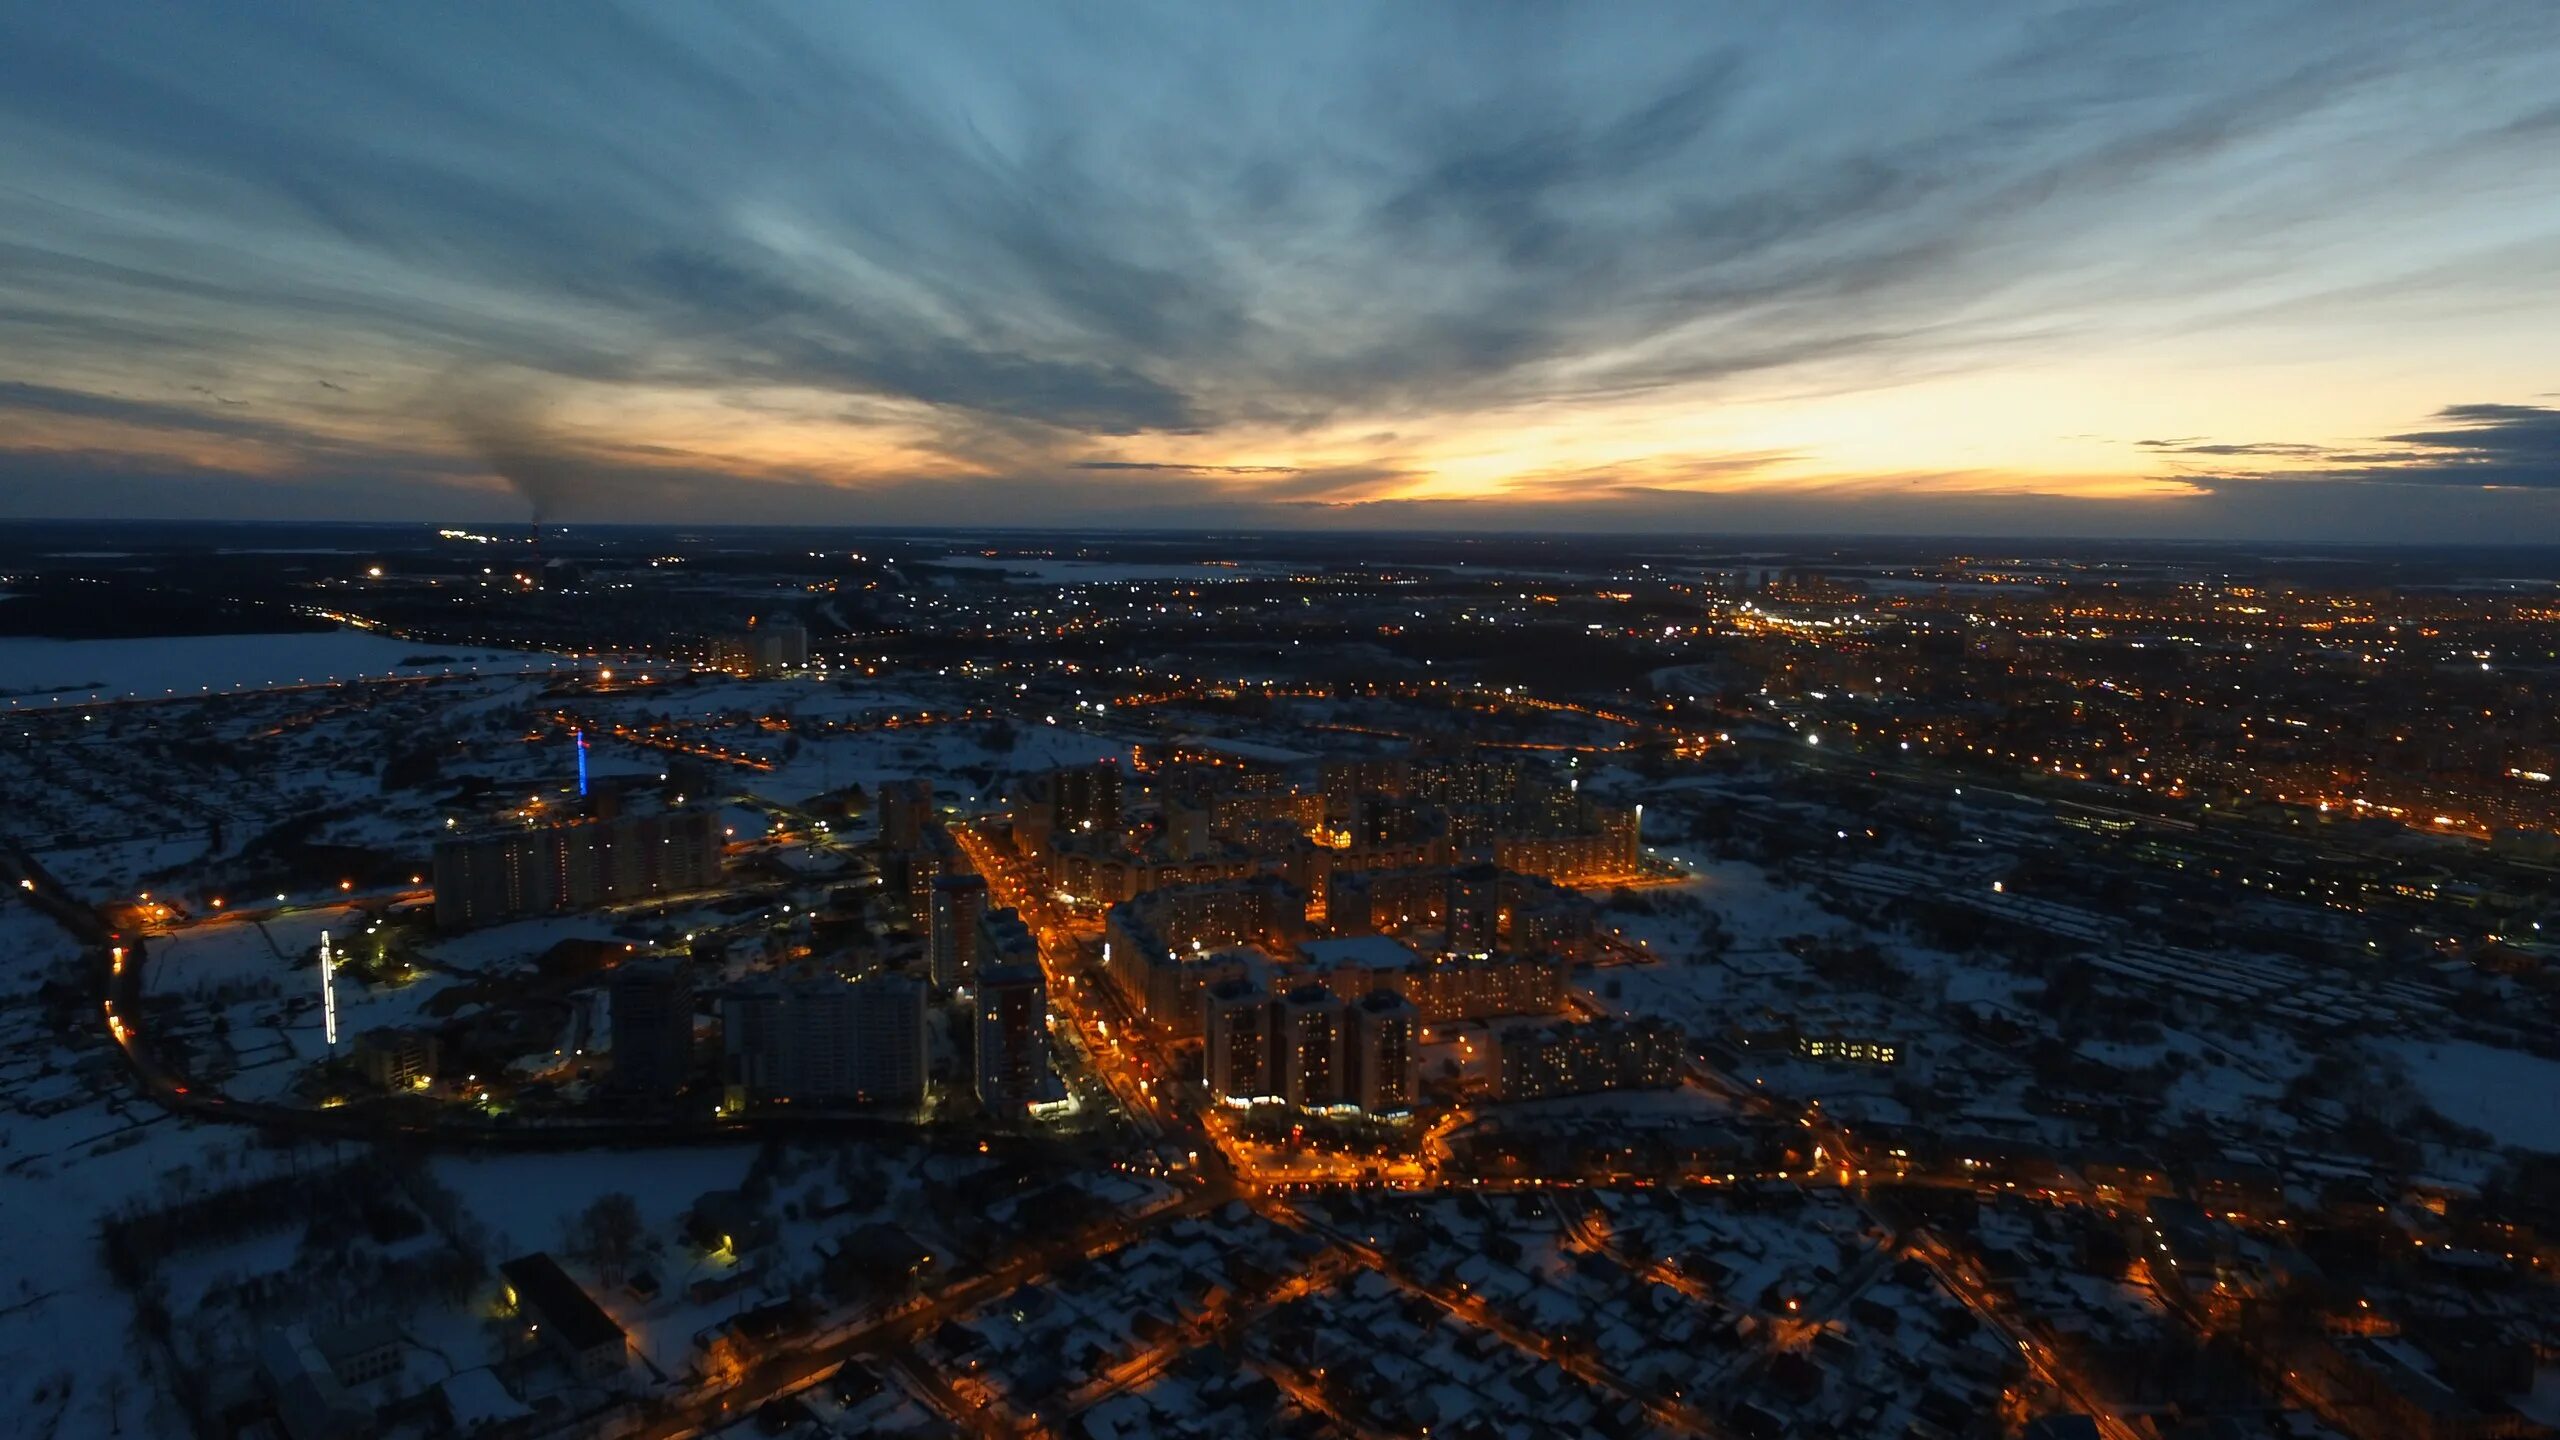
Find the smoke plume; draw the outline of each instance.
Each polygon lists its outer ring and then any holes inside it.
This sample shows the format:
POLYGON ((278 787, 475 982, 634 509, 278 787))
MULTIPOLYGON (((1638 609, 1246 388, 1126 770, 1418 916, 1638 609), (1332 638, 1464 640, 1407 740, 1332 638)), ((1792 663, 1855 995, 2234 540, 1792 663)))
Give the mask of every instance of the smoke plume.
POLYGON ((548 405, 537 388, 449 384, 444 391, 446 417, 453 430, 483 464, 529 504, 535 525, 596 514, 609 484, 605 472, 553 429, 547 418, 548 405))

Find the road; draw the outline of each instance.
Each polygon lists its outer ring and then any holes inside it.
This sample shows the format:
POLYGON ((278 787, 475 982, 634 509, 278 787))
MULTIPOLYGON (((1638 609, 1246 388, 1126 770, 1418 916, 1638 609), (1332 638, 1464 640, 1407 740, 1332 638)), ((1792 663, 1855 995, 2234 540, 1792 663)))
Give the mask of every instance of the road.
POLYGON ((1494 1334, 1516 1348, 1547 1361, 1593 1387, 1639 1405, 1651 1419, 1684 1435, 1712 1438, 1719 1433, 1705 1415, 1687 1405, 1659 1399, 1634 1388, 1617 1375, 1584 1355, 1559 1348, 1547 1338, 1526 1330, 1496 1313, 1478 1296, 1462 1292, 1454 1295, 1431 1287, 1397 1267, 1390 1257, 1354 1237, 1309 1221, 1311 1225, 1408 1293, 1422 1296, 1463 1319, 1494 1334))
POLYGON ((986 879, 995 904, 1014 909, 1035 935, 1052 1008, 1065 1018, 1090 1075, 1102 1085, 1118 1110, 1148 1139, 1161 1139, 1170 1130, 1196 1128, 1176 1112, 1154 1082, 1172 1074, 1153 1059, 1126 1048, 1136 1045, 1135 1028, 1124 1021, 1115 1036, 1105 1018, 1096 1014, 1084 984, 1083 950, 1079 935, 1023 872, 1021 864, 968 823, 952 827, 952 833, 978 874, 986 879))
POLYGON ((1971 1266, 1927 1230, 1917 1230, 1909 1237, 1908 1252, 1927 1266, 1946 1288, 2015 1347, 2037 1377, 2093 1419, 2104 1440, 2145 1440, 2145 1436, 2120 1417, 2095 1391, 2093 1385, 2045 1342, 2029 1333, 1970 1272, 1971 1266))
MULTIPOLYGON (((651 1144, 727 1143, 767 1135, 914 1133, 911 1126, 861 1117, 744 1117, 712 1122, 586 1121, 513 1126, 425 1117, 392 1122, 358 1107, 324 1110, 234 1101, 196 1089, 162 1063, 137 1029, 149 940, 144 934, 118 935, 24 854, 11 854, 4 870, 27 887, 37 904, 98 950, 102 1014, 139 1089, 165 1107, 193 1117, 337 1139, 371 1140, 393 1135, 441 1144, 565 1149, 646 1139, 651 1144)), ((1148 1139, 1188 1141, 1200 1154, 1204 1188, 1146 1224, 1205 1210, 1244 1192, 1233 1156, 1172 1095, 1171 1068, 1123 1011, 1116 1025, 1101 1011, 1117 997, 1087 983, 1080 932, 1024 876, 1013 858, 965 823, 953 831, 1000 901, 1016 908, 1035 932, 1055 1003, 1109 1103, 1148 1139)), ((1065 1258, 1132 1239, 1142 1226, 1094 1234, 1066 1253, 1045 1252, 956 1284, 923 1303, 795 1352, 762 1359, 737 1386, 699 1399, 638 1433, 648 1440, 670 1440, 733 1421, 769 1400, 815 1382, 853 1354, 895 1354, 945 1320, 1044 1276, 1065 1258)), ((1934 1239, 1911 1247, 1954 1293, 2016 1345, 2038 1377, 2095 1417, 2108 1440, 2132 1440, 2133 1431, 2096 1399, 2088 1383, 2002 1309, 1934 1239)), ((1865 1173, 1850 1136, 1815 1111, 1801 1117, 1823 1159, 1889 1234, 1905 1230, 1856 1183, 1865 1173)), ((1433 1295, 1433 1300, 1610 1391, 1627 1394, 1621 1383, 1582 1357, 1549 1353, 1542 1338, 1518 1333, 1472 1297, 1433 1295)), ((1768 1097, 1693 1057, 1688 1080, 1765 1119, 1788 1119, 1768 1097)), ((1687 1407, 1631 1394, 1663 1423, 1691 1434, 1712 1434, 1705 1418, 1687 1407)), ((1348 1185, 1379 1182, 1364 1166, 1344 1166, 1312 1178, 1348 1185)), ((1144 1380, 1150 1372, 1142 1362, 1117 1375, 1102 1395, 1144 1380)), ((244 906, 223 923, 256 922, 272 911, 244 906)), ((1405 1285, 1380 1254, 1353 1252, 1405 1285)), ((1830 1310, 1855 1291, 1844 1285, 1830 1310)))
POLYGON ((1113 1218, 1090 1228, 1072 1241, 1049 1246, 933 1293, 920 1304, 888 1314, 815 1345, 759 1360, 737 1384, 682 1402, 669 1414, 628 1435, 627 1440, 686 1440, 754 1413, 761 1406, 819 1381, 849 1357, 876 1356, 894 1362, 935 1329, 1025 1285, 1039 1282, 1069 1262, 1118 1249, 1157 1227, 1211 1211, 1236 1197, 1213 1188, 1199 1191, 1174 1204, 1141 1219, 1113 1218))

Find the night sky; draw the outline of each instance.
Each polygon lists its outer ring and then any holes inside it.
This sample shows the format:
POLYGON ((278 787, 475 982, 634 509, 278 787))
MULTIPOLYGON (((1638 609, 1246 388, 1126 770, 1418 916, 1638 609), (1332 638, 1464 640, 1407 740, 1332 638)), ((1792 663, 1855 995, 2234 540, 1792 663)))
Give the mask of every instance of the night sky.
POLYGON ((2375 540, 2560 540, 2560 5, 2438 3, 1603 5, 474 5, 0 4, 0 515, 1911 532, 2375 540))

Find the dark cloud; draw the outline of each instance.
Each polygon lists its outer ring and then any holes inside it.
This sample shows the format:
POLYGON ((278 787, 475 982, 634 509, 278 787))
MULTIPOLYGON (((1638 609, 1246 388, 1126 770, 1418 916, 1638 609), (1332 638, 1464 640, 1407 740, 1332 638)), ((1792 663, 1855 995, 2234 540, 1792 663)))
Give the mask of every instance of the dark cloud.
POLYGON ((2312 468, 2218 477, 2226 483, 2292 484, 2306 482, 2429 487, 2456 486, 2496 489, 2560 490, 2560 408, 2508 403, 2480 402, 2448 405, 2435 412, 2431 428, 2383 436, 2383 442, 2400 448, 2383 450, 2298 443, 2225 444, 2137 442, 2149 449, 2168 454, 2317 461, 2312 468))
POLYGON ((403 466, 367 457, 360 468, 337 466, 273 475, 142 457, 119 451, 72 450, 0 451, 0 495, 15 498, 11 514, 33 518, 164 517, 190 519, 302 520, 406 520, 423 513, 453 519, 521 519, 464 476, 439 471, 431 465, 403 466))
POLYGON ((2276 442, 2232 443, 2201 443, 2193 437, 2187 440, 2145 440, 2136 442, 2138 447, 2166 453, 2227 457, 2242 456, 2282 458, 2315 458, 2337 453, 2330 448, 2312 444, 2276 442))
MULTIPOLYGON (((2512 491, 2312 478, 2275 482, 2243 477, 2197 480, 2190 495, 2171 501, 2093 500, 2051 494, 1973 493, 1944 486, 1980 477, 1936 473, 1863 478, 1858 484, 1804 491, 1777 484, 1733 492, 1701 492, 1640 483, 1538 489, 1497 507, 1465 499, 1393 499, 1418 477, 1386 468, 1284 477, 1280 494, 1248 479, 1121 471, 921 477, 851 491, 807 477, 742 477, 720 469, 631 462, 578 450, 571 453, 593 488, 573 498, 569 519, 686 520, 713 514, 733 524, 948 525, 993 516, 1010 525, 1192 530, 1231 527, 1545 531, 1561 533, 1926 534, 1990 538, 2076 537, 2193 540, 2272 535, 2307 541, 2456 542, 2502 536, 2560 534, 2560 489, 2512 491), (586 494, 604 498, 600 513, 576 513, 586 494)), ((490 484, 478 463, 439 470, 427 460, 397 471, 327 467, 270 477, 93 452, 0 454, 0 494, 34 499, 16 514, 73 518, 118 514, 216 518, 415 519, 422 494, 433 517, 472 522, 522 521, 525 501, 490 484)))
POLYGON ((1258 481, 1238 491, 1237 503, 1265 507, 1287 507, 1302 503, 1337 504, 1363 500, 1408 487, 1424 477, 1409 468, 1382 464, 1320 468, 1302 471, 1283 479, 1258 481))
POLYGON ((1253 475, 1283 476, 1301 474, 1299 467, 1264 465, 1213 465, 1160 462, 1089 460, 1076 463, 1075 468, 1085 470, 1166 472, 1205 475, 1253 475))
POLYGON ((1130 435, 1148 432, 1194 433, 1202 427, 1190 401, 1177 390, 1125 366, 991 351, 948 342, 867 345, 814 336, 794 336, 766 342, 761 356, 745 362, 740 377, 784 383, 823 385, 1054 426, 1063 430, 1096 435, 1130 435))
MULTIPOLYGON (((188 405, 11 381, 0 381, 0 411, 107 421, 154 431, 300 444, 309 433, 295 426, 202 409, 188 405)), ((214 398, 199 386, 193 391, 214 398)))
POLYGON ((2442 427, 2388 436, 2389 441, 2423 448, 2424 454, 2387 473, 2447 483, 2560 489, 2560 408, 2494 403, 2448 405, 2435 415, 2442 427))
POLYGON ((1665 170, 1698 142, 1723 111, 1742 70, 1733 56, 1715 55, 1697 63, 1630 109, 1594 117, 1518 110, 1509 98, 1488 98, 1479 108, 1445 115, 1430 140, 1440 152, 1416 178, 1386 198, 1378 213, 1391 233, 1454 229, 1459 245, 1480 241, 1507 268, 1542 273, 1562 266, 1589 271, 1603 263, 1610 239, 1579 222, 1567 203, 1577 190, 1665 182, 1665 170))
POLYGON ((917 336, 895 317, 815 295, 769 275, 699 252, 663 251, 642 258, 635 268, 640 293, 662 300, 684 332, 716 358, 710 367, 731 379, 820 386, 1033 422, 1082 433, 1110 435, 1197 430, 1199 422, 1186 395, 1125 365, 1078 358, 1047 357, 945 337, 917 336))

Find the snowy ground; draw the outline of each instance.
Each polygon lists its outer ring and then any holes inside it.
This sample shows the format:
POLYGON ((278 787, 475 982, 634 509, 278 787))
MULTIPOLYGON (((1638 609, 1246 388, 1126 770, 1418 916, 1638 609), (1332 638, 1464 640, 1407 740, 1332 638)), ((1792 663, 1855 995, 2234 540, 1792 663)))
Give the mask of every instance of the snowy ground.
MULTIPOLYGON (((361 924, 350 910, 331 908, 277 915, 261 920, 215 920, 154 939, 144 979, 146 993, 203 996, 222 990, 271 981, 281 983, 303 977, 305 953, 315 952, 322 935, 334 931, 337 943, 344 945, 361 924)), ((307 974, 312 995, 319 994, 316 964, 307 974)))
POLYGON ((2560 1062, 2531 1054, 2460 1041, 2409 1040, 2383 1042, 2381 1048, 2403 1061, 2426 1102, 2449 1121, 2488 1132, 2500 1144, 2547 1153, 2560 1153, 2560 1072, 2560 1062))
POLYGON ((72 940, 22 905, 0 904, 0 1235, 6 1235, 9 1263, 0 1278, 0 1409, 8 1435, 81 1440, 93 1436, 180 1440, 192 1432, 148 1378, 150 1346, 134 1332, 135 1309, 103 1267, 99 1222, 131 1201, 156 1195, 178 1177, 237 1171, 274 1160, 279 1152, 254 1153, 241 1131, 175 1120, 152 1106, 127 1103, 119 1067, 103 1038, 78 1025, 59 1033, 30 993, 45 969, 78 955, 72 940))
POLYGON ((954 724, 917 729, 805 738, 798 754, 781 762, 772 773, 743 777, 740 787, 771 799, 791 801, 856 783, 873 792, 885 778, 921 777, 935 781, 938 799, 970 809, 991 805, 1007 777, 1061 766, 1087 763, 1107 757, 1127 758, 1127 742, 1063 726, 1015 725, 1016 744, 999 750, 986 743, 991 726, 954 724))
POLYGON ((348 628, 327 632, 76 640, 0 637, 0 671, 11 708, 237 691, 386 676, 547 671, 579 664, 558 656, 522 651, 430 646, 348 628), (408 666, 403 661, 433 656, 436 664, 408 666))
POLYGON ((0 997, 31 991, 41 984, 48 973, 80 956, 78 943, 13 890, 0 896, 0 997))

